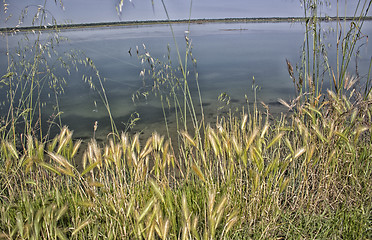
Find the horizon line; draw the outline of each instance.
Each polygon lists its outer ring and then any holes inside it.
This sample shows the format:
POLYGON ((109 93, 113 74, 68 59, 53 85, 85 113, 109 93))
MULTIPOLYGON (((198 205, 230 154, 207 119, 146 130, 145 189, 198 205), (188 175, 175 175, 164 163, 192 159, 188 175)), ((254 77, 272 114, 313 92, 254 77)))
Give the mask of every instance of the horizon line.
MULTIPOLYGON (((303 22, 308 20, 312 17, 249 17, 245 18, 209 18, 189 19, 167 20, 151 20, 129 21, 100 22, 92 23, 85 23, 67 24, 69 23, 53 25, 37 26, 24 26, 6 27, 0 28, 0 32, 25 31, 40 31, 58 29, 90 28, 97 27, 128 26, 144 25, 167 24, 177 24, 188 23, 193 24, 216 23, 221 22, 232 23, 236 22, 237 23, 241 22, 252 23, 267 23, 290 22, 303 22)), ((337 21, 335 20, 351 21, 355 20, 355 17, 331 17, 319 17, 319 21, 337 21)), ((372 16, 367 16, 362 18, 362 19, 367 21, 372 20, 372 16)))

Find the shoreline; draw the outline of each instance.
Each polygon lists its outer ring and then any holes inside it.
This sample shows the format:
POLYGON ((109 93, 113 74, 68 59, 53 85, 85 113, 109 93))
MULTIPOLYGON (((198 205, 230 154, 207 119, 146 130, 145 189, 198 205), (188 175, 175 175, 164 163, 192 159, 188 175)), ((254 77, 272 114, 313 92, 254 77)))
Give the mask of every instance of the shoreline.
MULTIPOLYGON (((14 27, 0 28, 0 32, 4 33, 18 31, 41 31, 57 29, 68 29, 91 28, 96 28, 124 26, 138 26, 147 25, 170 24, 194 24, 217 23, 268 23, 291 22, 303 22, 308 20, 310 18, 298 17, 264 17, 260 18, 233 18, 211 19, 192 19, 170 20, 156 20, 136 21, 114 22, 87 23, 73 24, 62 24, 47 26, 36 26, 18 27, 14 27)), ((352 17, 321 17, 320 20, 327 22, 339 20, 346 21, 352 21, 355 19, 352 17)), ((362 20, 371 21, 372 17, 366 17, 362 20)))

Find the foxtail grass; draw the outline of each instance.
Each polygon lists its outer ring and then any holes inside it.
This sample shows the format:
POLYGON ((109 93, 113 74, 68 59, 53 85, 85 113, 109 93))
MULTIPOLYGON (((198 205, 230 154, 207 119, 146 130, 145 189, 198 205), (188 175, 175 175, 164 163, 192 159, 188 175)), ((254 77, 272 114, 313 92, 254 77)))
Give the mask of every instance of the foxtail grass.
POLYGON ((26 152, 19 152, 11 141, 3 141, 1 145, 1 200, 1 233, 8 238, 62 238, 71 239, 107 237, 115 238, 158 239, 285 238, 341 237, 362 238, 368 235, 368 219, 371 209, 371 200, 369 194, 371 190, 371 100, 364 100, 362 96, 353 99, 355 92, 351 91, 340 99, 335 92, 329 91, 325 102, 317 107, 311 102, 297 102, 295 114, 282 116, 278 121, 272 121, 259 112, 251 113, 247 112, 221 120, 216 126, 207 126, 202 140, 204 151, 200 151, 195 136, 183 131, 181 149, 175 154, 173 142, 155 133, 142 143, 138 137, 122 133, 118 141, 109 140, 107 144, 98 144, 93 138, 86 150, 81 149, 81 141, 74 141, 70 130, 66 127, 49 143, 45 144, 29 136, 26 152), (82 167, 75 163, 79 151, 83 156, 82 167))
MULTIPOLYGON (((311 86, 310 91, 299 89, 297 98, 289 103, 281 101, 290 111, 273 120, 269 118, 269 108, 264 112, 259 111, 255 101, 253 109, 246 106, 238 116, 231 113, 219 118, 216 125, 206 124, 196 114, 187 81, 187 60, 180 63, 182 82, 170 65, 162 65, 145 49, 142 58, 157 75, 158 90, 169 87, 171 93, 169 99, 185 121, 180 124, 178 141, 154 133, 142 142, 138 134, 119 133, 114 127, 106 142, 100 143, 94 138, 89 141, 86 148, 82 147, 82 142, 73 138, 73 132, 67 127, 61 127, 59 134, 49 139, 36 137, 33 131, 27 132, 20 144, 10 137, 3 137, 0 146, 0 236, 7 239, 198 239, 243 239, 338 238, 357 239, 370 238, 371 192, 372 131, 371 127, 372 97, 354 89, 352 76, 339 81, 336 88, 320 93, 317 74, 318 63, 310 64, 309 55, 306 59, 305 81, 311 86), (187 124, 187 118, 192 118, 192 132, 187 124), (315 70, 315 76, 307 71, 312 64, 315 70), (182 94, 182 101, 176 93, 177 86, 182 94)), ((186 59, 190 59, 191 44, 187 47, 186 59)), ((83 63, 95 70, 94 65, 87 59, 83 63)), ((103 89, 101 99, 109 105, 103 89)), ((295 78, 294 71, 288 62, 291 77, 295 78)))

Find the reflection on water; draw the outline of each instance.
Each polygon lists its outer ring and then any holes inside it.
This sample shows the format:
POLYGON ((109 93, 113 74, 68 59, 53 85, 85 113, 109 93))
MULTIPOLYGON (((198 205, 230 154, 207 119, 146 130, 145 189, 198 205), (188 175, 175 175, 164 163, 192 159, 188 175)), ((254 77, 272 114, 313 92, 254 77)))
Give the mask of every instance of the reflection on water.
MULTIPOLYGON (((204 111, 208 121, 214 122, 217 114, 221 114, 226 108, 221 110, 222 103, 218 101, 218 96, 222 93, 226 93, 230 98, 230 106, 234 110, 252 104, 254 98, 252 89, 253 79, 259 88, 257 99, 266 103, 274 113, 284 109, 277 103, 278 98, 288 99, 294 96, 293 84, 289 78, 285 60, 289 59, 294 65, 300 61, 301 47, 304 40, 303 24, 296 23, 216 23, 214 24, 196 24, 189 26, 181 24, 174 26, 176 38, 183 59, 186 46, 185 41, 185 35, 189 30, 193 48, 192 52, 197 61, 196 70, 199 75, 199 82, 202 95, 204 111)), ((135 47, 144 44, 153 57, 167 62, 168 56, 167 44, 170 45, 173 67, 177 67, 176 49, 169 27, 165 25, 140 26, 109 28, 70 30, 63 30, 61 34, 70 40, 60 45, 58 51, 62 53, 71 49, 80 49, 95 62, 101 76, 106 79, 104 84, 111 110, 118 128, 123 130, 133 112, 139 113, 141 119, 137 124, 134 131, 142 131, 146 134, 155 130, 164 134, 164 117, 159 98, 151 95, 146 99, 133 102, 132 95, 142 87, 142 82, 139 74, 143 67, 137 57, 135 47)), ((93 126, 97 120, 98 128, 96 135, 103 139, 110 130, 110 123, 107 113, 99 95, 81 80, 83 74, 94 74, 82 71, 73 72, 68 77, 64 72, 58 73, 67 77, 68 83, 60 100, 60 107, 64 123, 74 130, 74 136, 80 138, 89 138, 93 136, 93 126)), ((371 52, 370 46, 366 45, 360 49, 358 66, 361 73, 367 73, 371 52)), ((175 129, 174 109, 167 109, 169 127, 175 129)), ((199 106, 195 83, 189 83, 195 99, 195 106, 199 106)), ((330 64, 335 66, 335 56, 330 53, 335 46, 330 46, 329 53, 330 64)), ((370 22, 364 26, 366 35, 371 32, 370 22)), ((0 57, 1 65, 6 67, 6 58, 0 57)), ((355 73, 355 61, 350 67, 350 73, 355 73)), ((330 34, 328 41, 334 43, 335 35, 330 34)), ((190 65, 191 76, 195 69, 190 65)), ((4 52, 3 46, 0 52, 4 52)), ((14 38, 13 43, 18 39, 14 38)))

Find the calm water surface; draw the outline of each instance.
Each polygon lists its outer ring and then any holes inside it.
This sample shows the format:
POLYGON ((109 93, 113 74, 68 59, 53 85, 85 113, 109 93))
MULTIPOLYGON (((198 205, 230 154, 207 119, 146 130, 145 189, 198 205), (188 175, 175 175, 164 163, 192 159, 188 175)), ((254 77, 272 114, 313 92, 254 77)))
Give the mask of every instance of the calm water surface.
MULTIPOLYGON (((299 23, 215 23, 212 24, 194 24, 189 27, 183 24, 173 25, 177 43, 183 59, 186 46, 185 35, 189 31, 192 44, 192 52, 197 62, 196 69, 190 64, 190 85, 197 107, 198 103, 197 89, 193 80, 194 72, 198 73, 204 108, 208 121, 213 123, 218 115, 223 113, 228 108, 220 109, 224 104, 217 99, 220 94, 225 92, 230 98, 230 107, 241 110, 242 106, 247 106, 247 99, 251 104, 255 98, 252 89, 253 80, 258 87, 257 100, 267 103, 274 114, 284 110, 277 101, 278 98, 289 99, 294 97, 294 88, 286 67, 286 58, 295 65, 300 62, 301 48, 304 41, 304 26, 299 23)), ((155 130, 165 135, 164 119, 159 98, 151 94, 134 102, 131 96, 144 87, 140 73, 144 66, 137 57, 135 49, 137 45, 143 54, 143 43, 151 56, 164 62, 168 62, 168 43, 174 68, 177 67, 176 49, 169 25, 155 25, 153 26, 139 26, 70 30, 61 31, 61 35, 66 37, 70 40, 61 44, 56 50, 62 54, 72 49, 81 50, 94 61, 102 77, 106 79, 104 84, 113 116, 119 129, 123 130, 132 113, 137 112, 141 119, 132 131, 143 131, 145 136, 155 130)), ((67 77, 67 85, 60 101, 60 107, 64 123, 74 130, 74 136, 78 138, 89 138, 93 136, 93 125, 98 122, 97 138, 104 139, 110 130, 109 118, 98 94, 82 81, 82 74, 94 74, 80 67, 79 72, 72 72, 70 76, 61 71, 57 74, 67 77)), ((367 73, 372 51, 367 44, 360 48, 358 67, 360 73, 367 73)), ((175 129, 174 111, 167 110, 168 123, 171 129, 175 129)), ((329 45, 329 56, 331 65, 335 64, 334 46, 329 45)), ((366 23, 364 34, 372 33, 370 21, 366 23)), ((335 42, 335 34, 331 33, 326 41, 335 42)), ((350 72, 355 74, 355 60, 350 65, 350 72)), ((6 57, 0 59, 2 66, 6 66, 6 57)), ((10 40, 12 46, 20 35, 10 40)), ((0 51, 4 53, 4 43, 0 51)), ((324 28, 329 30, 330 23, 324 28)))

